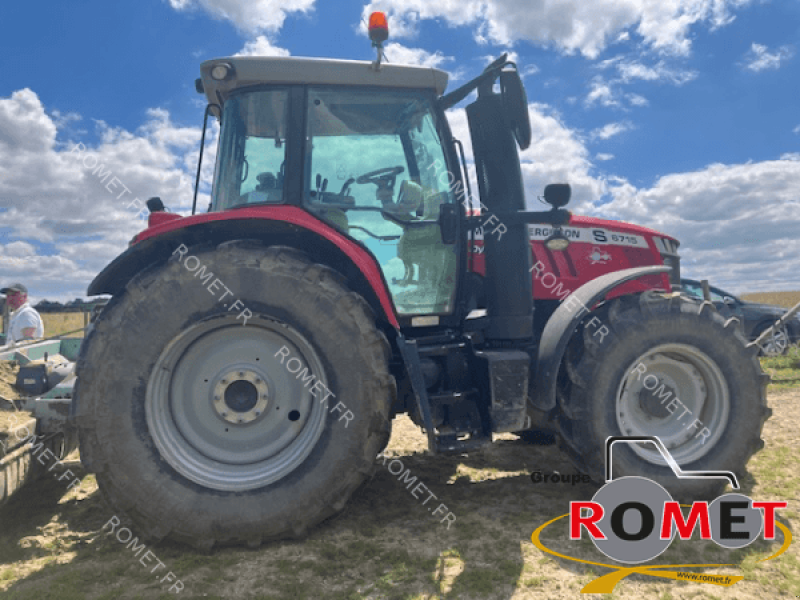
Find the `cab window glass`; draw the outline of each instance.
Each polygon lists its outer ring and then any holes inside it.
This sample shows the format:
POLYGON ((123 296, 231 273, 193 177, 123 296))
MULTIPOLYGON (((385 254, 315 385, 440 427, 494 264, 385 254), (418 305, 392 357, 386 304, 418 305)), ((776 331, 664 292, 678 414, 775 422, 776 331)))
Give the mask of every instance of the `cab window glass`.
POLYGON ((240 204, 283 203, 283 185, 285 174, 286 142, 286 127, 288 115, 288 92, 284 90, 270 90, 244 93, 233 96, 226 102, 223 114, 220 147, 215 184, 215 210, 224 210, 240 204))
POLYGON ((452 311, 456 285, 454 246, 442 245, 438 221, 441 204, 454 202, 442 144, 436 129, 435 114, 429 98, 422 94, 404 90, 344 89, 310 88, 308 98, 304 203, 310 211, 341 231, 365 244, 378 259, 399 313, 403 315, 448 313, 452 311))

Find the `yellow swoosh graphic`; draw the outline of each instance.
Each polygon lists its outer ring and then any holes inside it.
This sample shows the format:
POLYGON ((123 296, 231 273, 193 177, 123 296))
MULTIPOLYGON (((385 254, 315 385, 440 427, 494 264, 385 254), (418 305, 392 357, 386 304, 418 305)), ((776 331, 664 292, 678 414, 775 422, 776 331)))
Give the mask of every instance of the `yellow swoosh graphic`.
MULTIPOLYGON (((594 579, 582 589, 582 593, 611 593, 616 585, 623 579, 634 572, 668 579, 684 581, 692 581, 696 583, 709 583, 728 587, 743 579, 743 576, 732 576, 728 575, 683 573, 679 571, 663 571, 659 569, 709 567, 738 566, 734 564, 686 564, 628 567, 623 567, 571 557, 552 550, 546 547, 539 538, 542 531, 547 527, 558 520, 569 516, 568 512, 543 524, 532 533, 531 540, 536 547, 544 552, 563 559, 609 568, 612 572, 594 579)), ((788 528, 776 520, 775 523, 783 533, 784 541, 776 553, 757 562, 767 561, 775 558, 787 550, 792 540, 792 534, 788 528)))

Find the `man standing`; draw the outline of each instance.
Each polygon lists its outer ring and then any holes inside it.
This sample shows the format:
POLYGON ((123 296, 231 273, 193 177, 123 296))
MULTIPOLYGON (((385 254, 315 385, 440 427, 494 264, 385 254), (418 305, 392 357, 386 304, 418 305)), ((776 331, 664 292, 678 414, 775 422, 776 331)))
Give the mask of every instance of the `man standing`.
POLYGON ((45 334, 42 320, 38 312, 28 303, 27 288, 18 282, 7 287, 0 289, 0 294, 5 294, 7 303, 11 311, 7 343, 15 344, 25 340, 40 338, 45 334))

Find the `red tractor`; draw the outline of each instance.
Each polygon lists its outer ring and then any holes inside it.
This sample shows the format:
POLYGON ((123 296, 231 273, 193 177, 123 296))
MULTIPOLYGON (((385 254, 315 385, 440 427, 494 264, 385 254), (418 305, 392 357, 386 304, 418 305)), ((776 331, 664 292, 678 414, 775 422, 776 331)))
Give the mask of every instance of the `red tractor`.
MULTIPOLYGON (((221 127, 209 211, 184 217, 165 211, 159 199, 149 200, 149 226, 90 284, 89 295, 112 295, 81 347, 71 418, 78 429, 82 459, 110 503, 150 539, 170 538, 204 548, 297 536, 338 511, 376 467, 376 456, 388 444, 393 416, 405 413, 426 432, 430 453, 472 452, 492 442, 493 433, 550 431, 583 473, 604 482, 603 447, 609 435, 657 435, 683 469, 744 471, 748 458, 762 446, 760 434, 767 416, 765 374, 732 320, 725 322, 710 305, 671 292, 669 271, 677 282, 677 242, 668 236, 629 224, 574 217, 564 207, 571 197, 568 184, 551 184, 543 191, 550 210, 527 211, 518 154, 531 140, 527 98, 515 65, 503 56, 472 81, 446 94, 447 74, 437 69, 371 62, 292 58, 233 57, 204 62, 197 85, 221 127), (481 205, 470 194, 466 166, 444 113, 475 90, 478 97, 466 106, 481 205)), ((707 497, 721 491, 719 480, 676 479, 661 454, 646 444, 631 444, 615 453, 614 473, 651 477, 679 497, 707 497)), ((381 27, 371 29, 379 46, 381 27)))

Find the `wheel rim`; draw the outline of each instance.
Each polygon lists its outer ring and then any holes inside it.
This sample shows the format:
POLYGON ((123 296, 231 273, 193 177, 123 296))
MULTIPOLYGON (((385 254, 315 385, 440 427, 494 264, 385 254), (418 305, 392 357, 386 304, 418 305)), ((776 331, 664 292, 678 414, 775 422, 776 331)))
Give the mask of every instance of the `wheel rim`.
MULTIPOLYGON (((695 461, 708 453, 720 438, 730 414, 730 395, 726 381, 719 367, 709 356, 695 347, 682 344, 664 344, 651 349, 629 366, 617 392, 616 419, 623 436, 656 435, 662 440, 678 463, 683 464, 695 461), (703 436, 704 427, 709 432, 703 436)), ((667 464, 652 443, 630 445, 637 455, 652 464, 661 465, 667 464)))
POLYGON ((224 491, 243 491, 263 487, 284 477, 295 469, 307 458, 319 439, 325 426, 325 408, 310 391, 321 392, 320 401, 330 394, 319 386, 327 380, 319 357, 309 342, 298 332, 288 325, 264 319, 253 320, 245 327, 233 317, 225 316, 198 323, 184 331, 167 345, 155 365, 148 383, 145 402, 146 420, 152 439, 165 461, 186 478, 204 487, 224 491))
POLYGON ((774 329, 772 333, 762 345, 761 347, 763 355, 768 356, 778 356, 783 354, 788 346, 788 333, 784 326, 784 328, 774 329))

